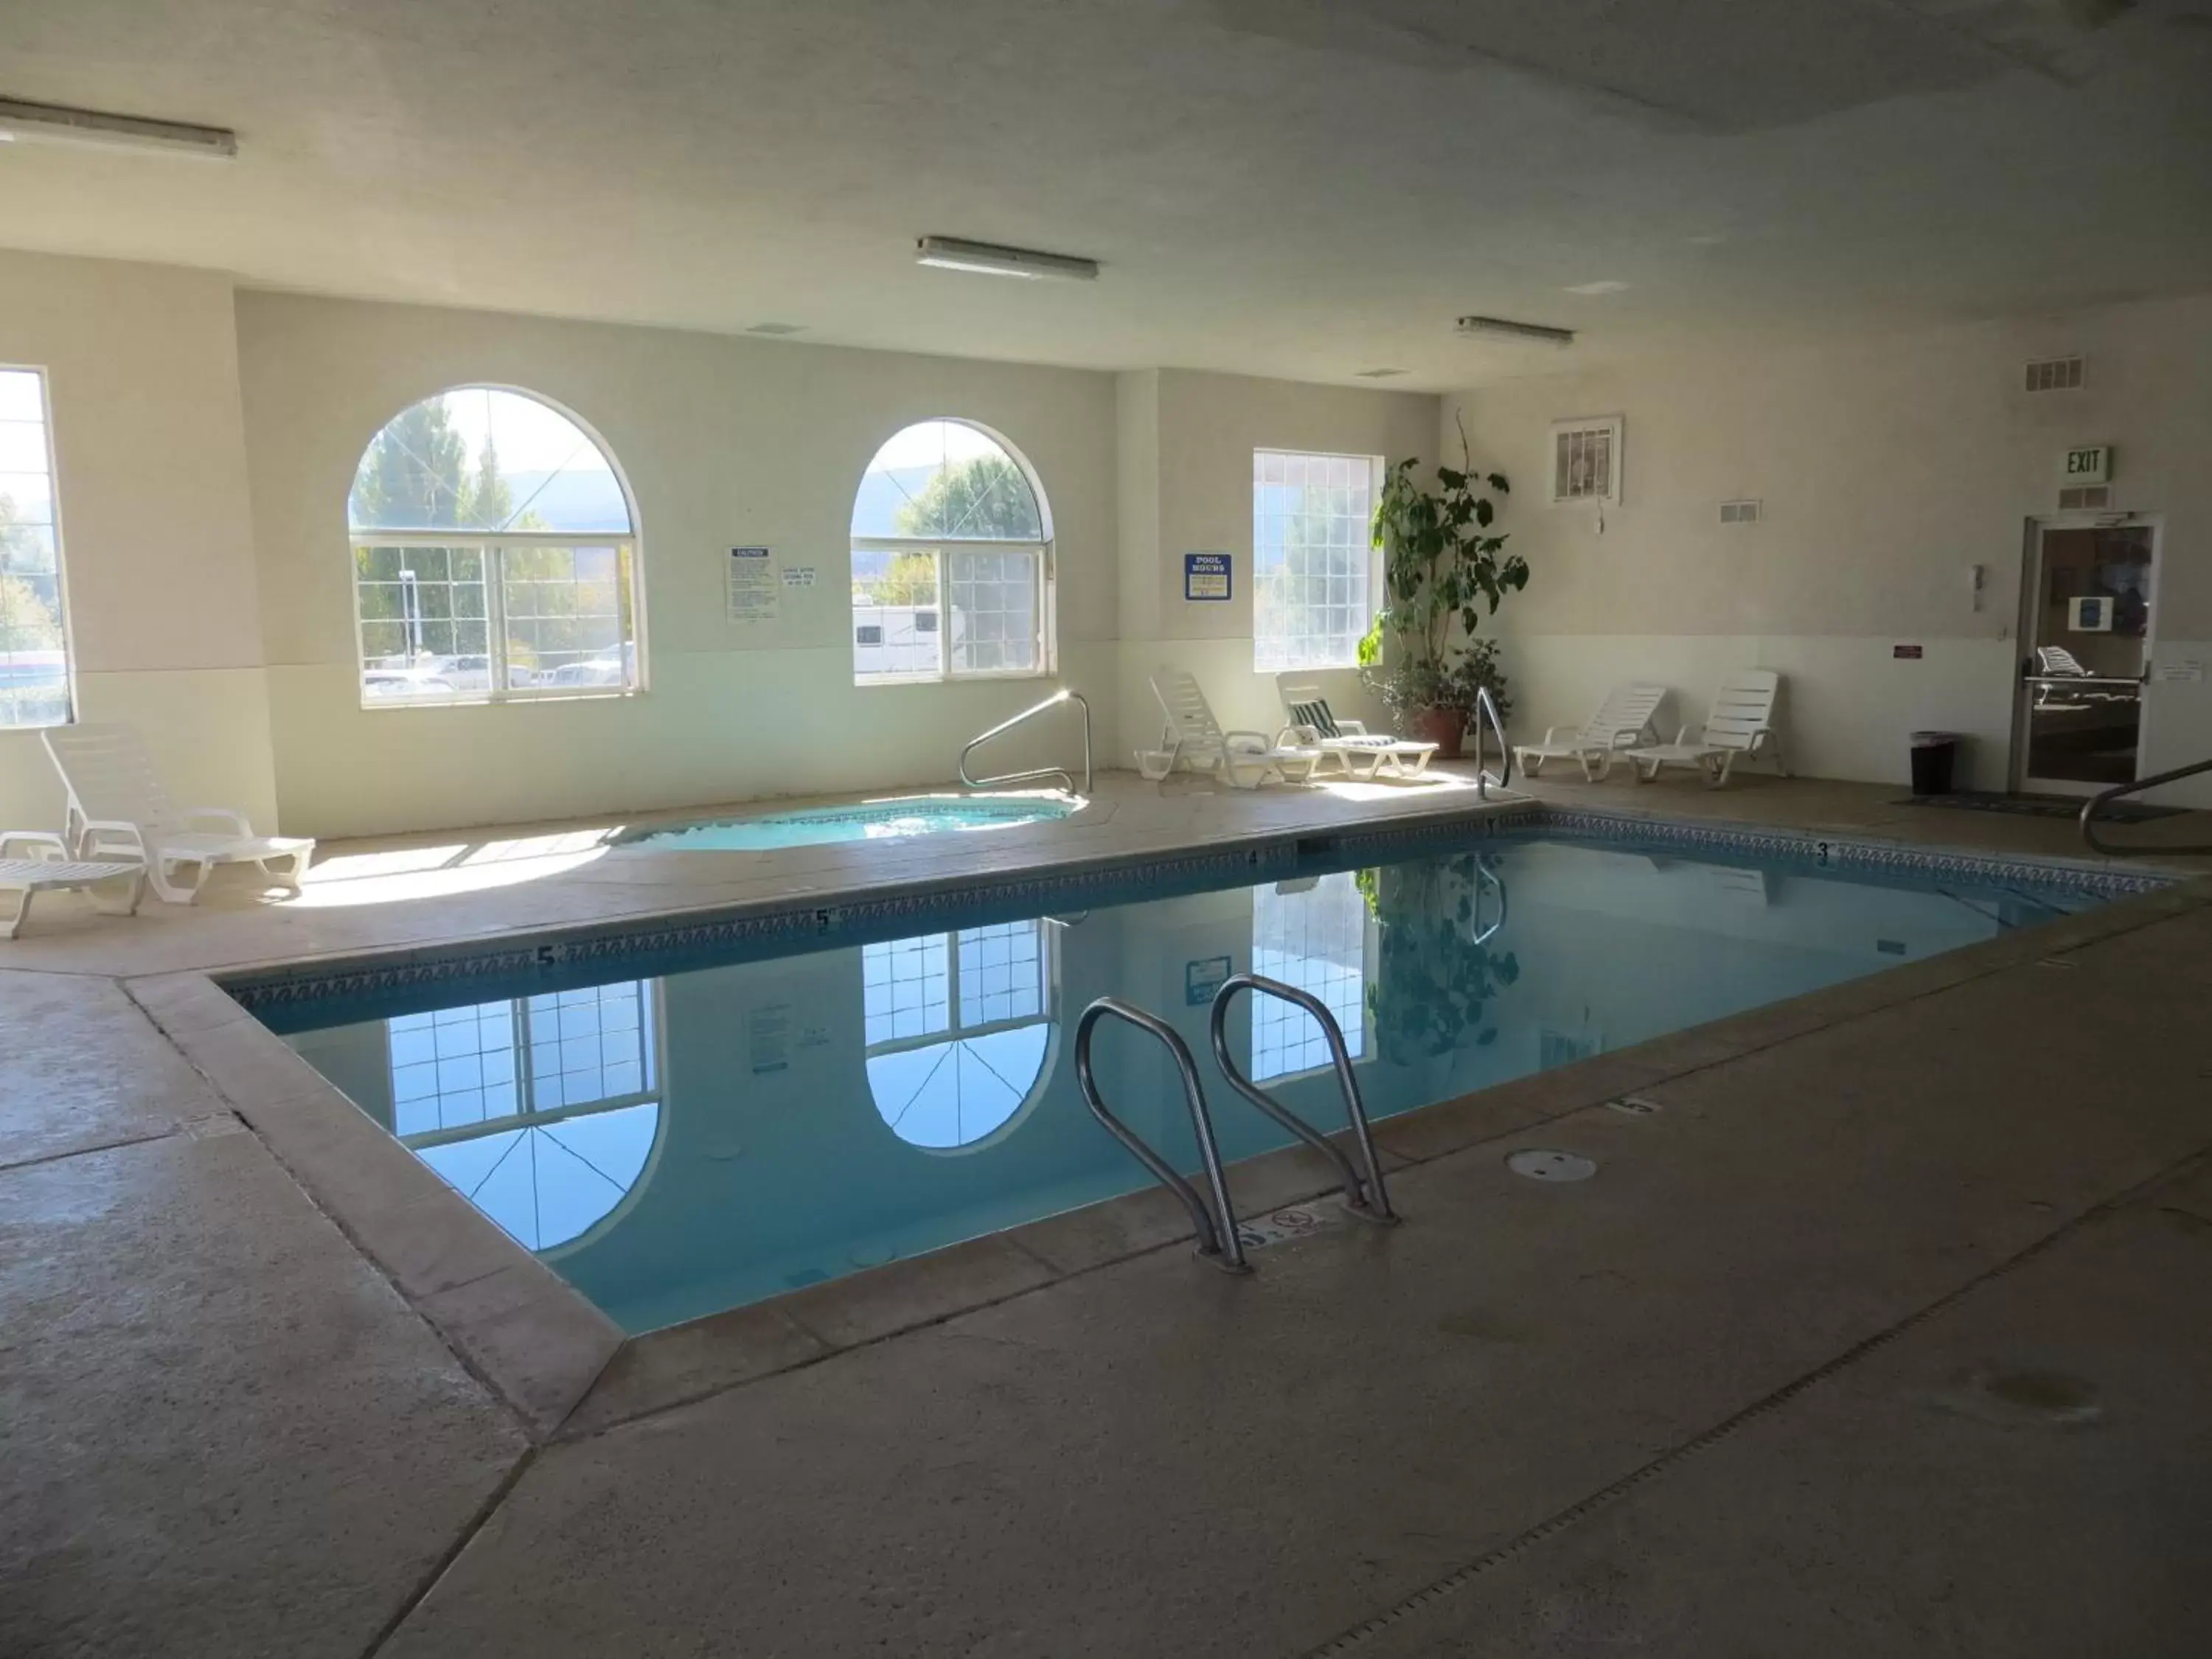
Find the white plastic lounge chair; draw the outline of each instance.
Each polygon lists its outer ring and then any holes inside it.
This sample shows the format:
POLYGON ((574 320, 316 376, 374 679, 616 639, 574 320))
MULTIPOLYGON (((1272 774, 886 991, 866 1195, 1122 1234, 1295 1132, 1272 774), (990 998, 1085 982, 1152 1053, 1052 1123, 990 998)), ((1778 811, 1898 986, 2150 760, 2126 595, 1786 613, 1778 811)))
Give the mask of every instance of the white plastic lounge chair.
POLYGON ((173 805, 135 728, 123 725, 88 724, 50 728, 42 734, 46 748, 62 777, 68 796, 64 838, 74 858, 88 861, 121 858, 144 863, 147 879, 159 897, 172 902, 192 904, 216 865, 248 862, 296 895, 315 843, 312 839, 257 836, 242 814, 219 808, 179 809, 173 805))
POLYGON ((1595 782, 1608 775, 1613 763, 1621 752, 1656 736, 1650 725, 1667 691, 1656 684, 1626 683, 1613 687, 1597 712, 1580 727, 1564 734, 1559 726, 1549 727, 1540 743, 1516 745, 1515 755, 1528 775, 1537 775, 1544 761, 1556 758, 1573 759, 1579 763, 1587 780, 1595 782))
POLYGON ((1770 670, 1745 670, 1732 674, 1720 684, 1703 728, 1682 726, 1674 743, 1635 747, 1627 752, 1638 782, 1656 780, 1662 768, 1671 764, 1698 768, 1710 787, 1724 786, 1735 760, 1771 754, 1783 775, 1787 775, 1772 722, 1780 677, 1770 670), (1693 730, 1700 732, 1697 741, 1690 738, 1693 730))
POLYGON ((1213 775, 1234 787, 1253 788, 1267 782, 1304 781, 1311 776, 1322 757, 1317 748, 1280 744, 1260 732, 1222 730, 1194 676, 1187 671, 1163 666, 1152 678, 1151 684, 1166 720, 1158 750, 1138 752, 1139 771, 1150 779, 1164 779, 1178 763, 1213 775))
POLYGON ((1421 775, 1437 748, 1437 744, 1368 732, 1361 720, 1335 717, 1321 690, 1309 684, 1291 684, 1286 677, 1278 677, 1278 688, 1290 722, 1277 737, 1276 743, 1318 749, 1323 763, 1334 758, 1347 777, 1370 781, 1383 777, 1410 779, 1421 775))
POLYGON ((0 940, 13 940, 27 920, 34 895, 46 891, 77 890, 87 891, 101 914, 135 915, 145 887, 145 866, 136 861, 79 861, 71 860, 64 837, 46 832, 0 831, 0 940), (12 913, 7 901, 12 896, 12 913))

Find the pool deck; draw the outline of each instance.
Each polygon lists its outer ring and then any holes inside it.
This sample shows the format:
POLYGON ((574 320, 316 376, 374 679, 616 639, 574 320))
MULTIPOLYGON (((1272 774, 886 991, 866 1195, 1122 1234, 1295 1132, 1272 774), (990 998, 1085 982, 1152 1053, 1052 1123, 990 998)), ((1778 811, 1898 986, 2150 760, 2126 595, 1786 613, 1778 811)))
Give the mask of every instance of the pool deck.
MULTIPOLYGON (((608 848, 605 823, 331 847, 301 903, 262 906, 234 884, 203 910, 106 920, 58 899, 0 963, 0 1654, 15 1655, 1188 1654, 2202 1654, 2212 1515, 2212 881, 2185 884, 1395 1120, 1382 1128, 1403 1227, 1344 1226, 1267 1249, 1241 1281, 1195 1265, 1148 1194, 621 1349, 588 1314, 547 1317, 544 1269, 454 1216, 443 1188, 391 1190, 411 1161, 209 988, 206 973, 857 890, 915 886, 1469 808, 1468 787, 1224 793, 1107 774, 1094 806, 1063 825, 731 855, 608 848), (1547 1187, 1507 1173, 1504 1155, 1534 1145, 1595 1158, 1594 1180, 1547 1187)), ((1547 800, 2030 857, 2079 855, 2069 823, 1898 805, 1895 787, 1750 778, 1723 790, 1542 779, 1547 800)), ((1248 1208, 1304 1195, 1316 1179, 1285 1154, 1233 1171, 1248 1208)), ((2212 840, 2196 815, 2114 832, 2143 842, 2212 840)))

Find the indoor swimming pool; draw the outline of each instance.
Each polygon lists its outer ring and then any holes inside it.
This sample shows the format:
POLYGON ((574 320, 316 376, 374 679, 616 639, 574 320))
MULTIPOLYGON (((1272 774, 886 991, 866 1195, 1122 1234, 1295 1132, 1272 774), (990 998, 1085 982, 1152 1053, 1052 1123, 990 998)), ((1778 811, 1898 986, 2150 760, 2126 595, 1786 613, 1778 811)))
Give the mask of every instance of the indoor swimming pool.
POLYGON ((1004 828, 1063 818, 1078 810, 1079 801, 1043 795, 1002 795, 995 796, 931 796, 848 806, 823 807, 643 831, 625 838, 626 843, 664 850, 744 851, 1004 828))
MULTIPOLYGON (((817 913, 822 938, 757 938, 690 956, 600 954, 502 978, 474 973, 249 1002, 300 1054, 436 1173, 632 1334, 685 1321, 1135 1189, 1149 1178, 1089 1114, 1075 1079, 1072 1033, 1084 1007, 1109 994, 1164 1016, 1198 1055, 1226 1159, 1280 1146, 1284 1133, 1221 1085, 1206 1038, 1213 993, 1232 972, 1257 972, 1312 992, 1340 1022, 1372 1115, 1380 1118, 2033 925, 2112 896, 2085 872, 1989 865, 1964 878, 1931 860, 1836 869, 1823 842, 1776 857, 1503 835, 1355 867, 1330 848, 1217 856, 1209 880, 1162 871, 1093 878, 1061 908, 1036 900, 1051 879, 937 910, 911 899, 817 913), (1237 885, 1222 884, 1230 856, 1245 860, 1237 885)), ((1231 1049, 1253 1079, 1328 1129, 1343 1121, 1320 1029, 1288 1004, 1243 998, 1231 1013, 1231 1049)), ((1097 1036, 1097 1077, 1114 1109, 1188 1170, 1197 1158, 1166 1050, 1138 1031, 1109 1026, 1097 1036)))

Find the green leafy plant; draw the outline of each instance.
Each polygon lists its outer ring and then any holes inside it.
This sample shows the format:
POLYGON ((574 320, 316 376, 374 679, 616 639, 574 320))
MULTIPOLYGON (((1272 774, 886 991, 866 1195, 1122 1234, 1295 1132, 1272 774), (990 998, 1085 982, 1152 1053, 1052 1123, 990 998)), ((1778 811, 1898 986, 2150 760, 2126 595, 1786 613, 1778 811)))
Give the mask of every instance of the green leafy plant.
POLYGON ((1500 881, 1497 870, 1472 852, 1449 860, 1425 860, 1359 872, 1356 881, 1380 927, 1377 972, 1367 992, 1367 1012, 1381 1056, 1393 1064, 1405 1064, 1496 1042, 1497 1028, 1487 1018, 1490 1001, 1519 977, 1517 957, 1477 942, 1480 886, 1500 881))
POLYGON ((1386 607, 1376 615, 1358 652, 1364 678, 1396 716, 1432 708, 1471 710, 1480 687, 1501 695, 1505 678, 1498 665, 1495 642, 1475 637, 1482 616, 1495 614, 1505 592, 1524 589, 1530 572, 1524 558, 1504 553, 1508 535, 1493 530, 1498 511, 1490 492, 1506 495, 1511 486, 1503 473, 1476 474, 1462 424, 1462 468, 1438 467, 1437 490, 1425 489, 1416 479, 1417 459, 1402 459, 1389 470, 1377 502, 1372 528, 1373 544, 1384 554, 1386 607))

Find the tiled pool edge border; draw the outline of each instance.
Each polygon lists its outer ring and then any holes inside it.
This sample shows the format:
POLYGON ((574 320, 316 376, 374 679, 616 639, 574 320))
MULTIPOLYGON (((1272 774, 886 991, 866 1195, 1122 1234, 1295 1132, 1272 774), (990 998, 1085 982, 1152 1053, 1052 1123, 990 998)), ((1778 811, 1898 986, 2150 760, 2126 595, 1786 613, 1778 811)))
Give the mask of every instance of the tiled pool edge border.
POLYGON ((1156 850, 1098 855, 1005 872, 926 878, 842 893, 817 893, 548 929, 443 945, 419 945, 218 970, 214 976, 229 995, 254 1011, 332 994, 361 994, 456 981, 516 975, 642 952, 680 952, 744 943, 832 943, 840 934, 893 925, 969 899, 1033 905, 1042 911, 1082 905, 1088 893, 1144 869, 1176 881, 1264 874, 1271 863, 1312 852, 1350 857, 1410 851, 1469 836, 1547 830, 1587 841, 1674 848, 1707 858, 1738 857, 1801 866, 1810 873, 1867 872, 1992 884, 2058 883, 2106 900, 2156 890, 2186 878, 2183 874, 2093 860, 2012 858, 1860 836, 1671 818, 1626 810, 1556 806, 1529 798, 1378 823, 1269 831, 1164 854, 1156 850))
MULTIPOLYGON (((627 1340, 610 1320, 412 1158, 205 973, 181 972, 125 980, 127 991, 347 1237, 540 1440, 586 1434, 1178 1244, 1187 1224, 1164 1193, 1148 1189, 627 1340)), ((2212 881, 2169 872, 2129 878, 2136 895, 2090 911, 1400 1115, 1377 1126, 1377 1139, 1395 1166, 1426 1162, 1947 988, 2045 958, 2212 902, 2212 881)), ((1328 1192, 1327 1176, 1293 1146, 1231 1165, 1240 1210, 1261 1213, 1328 1192)), ((1383 849, 1469 829, 1462 818, 1367 830, 1251 838, 1258 845, 1326 842, 1332 850, 1383 849)), ((1747 850, 1746 836, 1802 856, 1822 836, 1748 829, 1735 836, 1696 838, 1704 851, 1747 850)), ((1991 868, 2046 876, 2055 863, 1938 853, 1922 856, 1985 880, 1991 868)), ((1659 819, 1577 812, 1559 817, 1619 827, 1607 838, 1649 842, 1659 819)), ((1551 815, 1520 808, 1477 817, 1485 829, 1549 826, 1551 815)), ((1006 884, 987 881, 921 884, 932 904, 961 890, 1006 884)), ((2085 877, 2115 874, 2085 864, 2085 877)))

